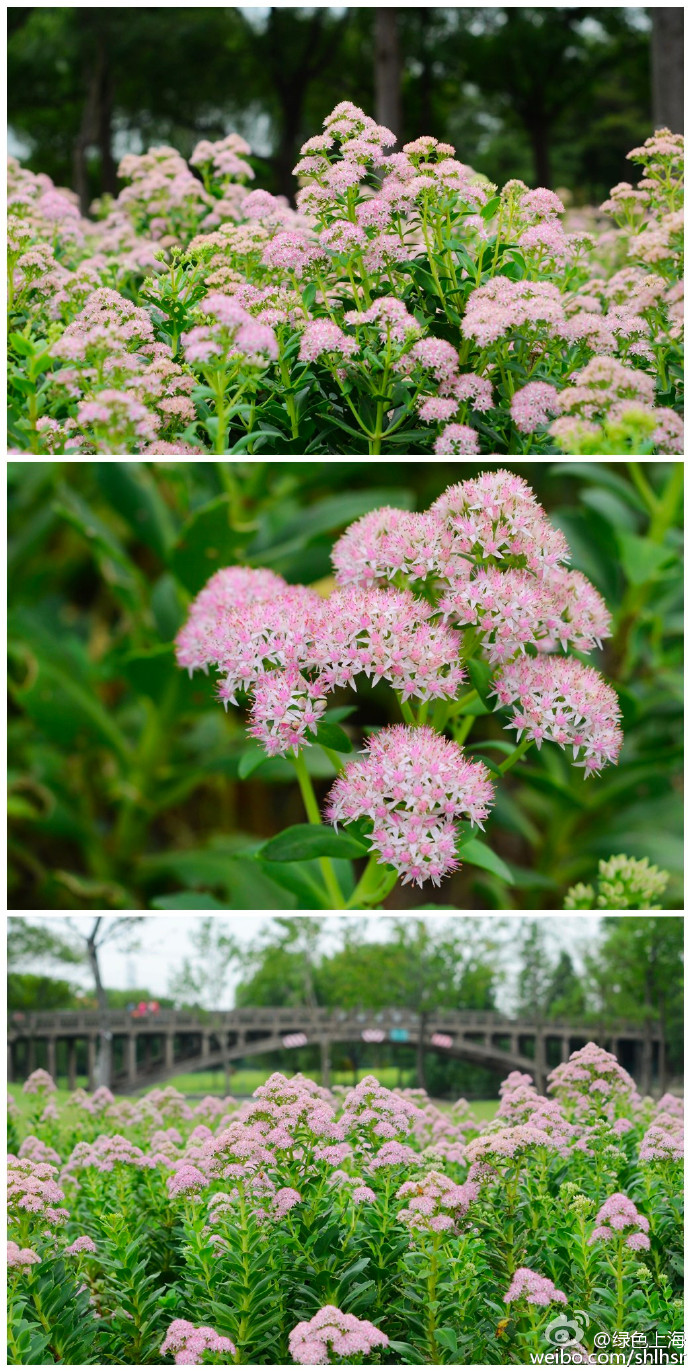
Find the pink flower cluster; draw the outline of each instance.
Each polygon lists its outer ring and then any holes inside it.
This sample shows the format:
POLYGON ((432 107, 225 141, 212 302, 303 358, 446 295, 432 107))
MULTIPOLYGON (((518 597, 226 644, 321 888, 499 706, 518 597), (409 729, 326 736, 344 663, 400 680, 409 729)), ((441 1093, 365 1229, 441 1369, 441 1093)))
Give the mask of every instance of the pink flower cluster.
POLYGON ((517 729, 518 742, 523 734, 540 748, 544 741, 553 741, 563 748, 572 747, 574 764, 583 767, 585 776, 598 773, 603 766, 617 762, 623 739, 619 723, 620 711, 615 691, 606 683, 596 670, 577 661, 559 657, 533 658, 524 657, 506 666, 493 687, 500 708, 517 702, 518 706, 507 727, 517 729))
POLYGON ((656 1118, 644 1134, 639 1151, 639 1157, 641 1161, 649 1162, 684 1161, 684 1135, 682 1123, 663 1115, 656 1118))
POLYGON ((434 1233, 457 1232, 459 1223, 479 1194, 479 1187, 472 1180, 459 1185, 440 1171, 432 1170, 419 1180, 406 1181, 396 1192, 396 1199, 406 1199, 408 1206, 398 1211, 398 1219, 413 1231, 428 1231, 434 1233))
POLYGON ((631 1077, 620 1064, 615 1056, 591 1041, 583 1048, 572 1053, 568 1061, 557 1066, 549 1075, 549 1090, 567 1102, 576 1104, 582 1099, 592 1106, 601 1106, 617 1099, 626 1103, 635 1093, 635 1084, 631 1077))
POLYGON ((169 1326, 160 1350, 162 1356, 173 1352, 175 1363, 179 1365, 194 1365, 201 1364, 204 1352, 219 1353, 226 1353, 231 1357, 236 1356, 236 1347, 229 1338, 218 1334, 214 1329, 208 1326, 196 1326, 184 1319, 175 1319, 169 1326))
POLYGON ((368 1357, 374 1348, 387 1346, 389 1341, 387 1336, 370 1322, 346 1313, 331 1305, 325 1305, 311 1320, 298 1323, 291 1332, 289 1338, 290 1355, 296 1364, 311 1365, 331 1364, 332 1357, 345 1361, 357 1356, 368 1357))
POLYGON ((557 1289, 551 1279, 524 1267, 516 1269, 508 1290, 504 1297, 506 1304, 524 1299, 528 1305, 547 1306, 553 1303, 567 1303, 567 1297, 563 1292, 557 1289))
POLYGON ((340 1122, 345 1135, 365 1129, 377 1139, 396 1140, 410 1132, 418 1112, 417 1107, 396 1092, 383 1087, 374 1076, 366 1075, 346 1096, 340 1122))
POLYGON ((421 884, 427 879, 436 884, 457 866, 455 822, 464 817, 483 828, 494 794, 485 765, 466 760, 460 747, 427 727, 410 728, 399 724, 369 738, 363 758, 348 763, 332 787, 327 804, 327 816, 334 825, 368 817, 373 823, 369 844, 382 863, 392 865, 406 882, 421 884))
POLYGON ((507 1128, 499 1128, 494 1131, 488 1131, 469 1142, 466 1148, 466 1159, 473 1164, 487 1160, 494 1165, 506 1160, 521 1158, 535 1147, 554 1148, 556 1144, 553 1138, 543 1129, 530 1122, 507 1128))
POLYGON ((31 1265, 39 1263, 41 1259, 36 1252, 29 1248, 20 1248, 15 1241, 7 1241, 7 1262, 8 1268, 13 1268, 23 1272, 29 1269, 31 1265))
POLYGON ((57 1087, 52 1077, 44 1068, 39 1068, 30 1073, 22 1088, 24 1094, 53 1093, 57 1092, 57 1087))
POLYGON ((182 336, 186 360, 190 363, 210 364, 214 367, 221 367, 231 362, 241 362, 243 366, 264 367, 267 359, 275 359, 278 354, 278 347, 274 332, 268 324, 259 322, 231 296, 215 292, 206 296, 199 306, 200 311, 210 322, 196 326, 182 336))
POLYGON ((78 1255, 84 1252, 91 1254, 96 1253, 97 1249, 96 1244, 90 1236, 86 1235, 81 1235, 63 1250, 65 1255, 78 1255))
POLYGON ((621 1193, 615 1193, 608 1198, 599 1210, 596 1216, 597 1227, 593 1231, 588 1240, 590 1244, 600 1241, 610 1241, 617 1237, 623 1240, 626 1247, 632 1250, 644 1250, 650 1248, 650 1241, 647 1235, 650 1226, 648 1220, 639 1213, 633 1201, 621 1193))
POLYGON ((55 1181, 56 1167, 48 1163, 36 1162, 27 1157, 20 1159, 10 1153, 7 1162, 7 1197, 9 1214, 18 1218, 37 1215, 41 1225, 60 1226, 68 1220, 69 1212, 58 1205, 65 1197, 63 1191, 55 1181))

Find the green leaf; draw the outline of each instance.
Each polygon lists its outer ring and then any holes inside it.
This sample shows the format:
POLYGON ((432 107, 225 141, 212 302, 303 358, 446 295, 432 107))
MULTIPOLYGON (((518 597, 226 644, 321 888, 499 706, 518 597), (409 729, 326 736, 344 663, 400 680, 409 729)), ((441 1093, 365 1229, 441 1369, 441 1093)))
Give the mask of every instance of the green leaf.
POLYGON ((341 727, 336 723, 321 720, 317 727, 316 742, 325 748, 341 753, 350 753, 353 749, 352 742, 341 727))
POLYGON ((150 472, 140 463, 112 462, 96 464, 99 486, 111 505, 128 524, 137 540, 148 546, 163 560, 175 541, 175 531, 171 515, 150 472))
POLYGON ((498 209, 500 202, 500 196, 497 195, 491 198, 481 210, 481 217, 486 221, 492 219, 495 215, 498 209))
POLYGON ((478 658, 472 658, 467 664, 467 670, 472 686, 477 692, 483 704, 490 710, 493 706, 493 699, 489 700, 489 692, 493 679, 494 672, 488 663, 478 658))
POLYGON ((233 564, 241 557, 252 534, 251 530, 239 532, 231 527, 229 497, 223 495, 202 506, 185 524, 170 556, 170 568, 189 594, 196 595, 213 573, 219 569, 233 564))
POLYGON ((671 549, 660 546, 648 539, 626 532, 618 530, 617 537, 623 569, 630 584, 637 586, 656 579, 660 570, 674 555, 671 549))
POLYGON ((183 910, 202 909, 225 910, 226 906, 215 900, 212 896, 201 893, 194 893, 187 891, 183 891, 171 895, 154 898, 151 902, 151 908, 163 910, 183 910))
POLYGON ((257 745, 249 747, 240 758, 237 772, 239 779, 244 780, 248 779, 263 763, 267 761, 267 753, 257 745))
POLYGON ((139 610, 141 595, 141 579, 138 572, 115 535, 106 523, 92 511, 88 504, 68 486, 64 485, 59 488, 55 511, 73 526, 90 545, 105 580, 126 599, 128 604, 139 610))
POLYGON ((461 843, 459 853, 462 861, 477 866, 490 872, 509 884, 514 884, 512 872, 505 862, 485 844, 481 842, 476 838, 471 838, 461 843))
POLYGON ((356 858, 366 854, 367 847, 348 834, 336 831, 329 826, 321 825, 300 824, 288 828, 265 844, 260 851, 261 858, 266 861, 283 862, 306 860, 322 856, 348 858, 356 858))
POLYGON ((34 665, 24 684, 10 683, 10 690, 15 703, 20 706, 48 737, 61 744, 72 745, 81 734, 93 736, 101 743, 111 747, 123 760, 129 757, 129 743, 109 712, 103 707, 94 693, 85 688, 57 665, 32 654, 34 665))

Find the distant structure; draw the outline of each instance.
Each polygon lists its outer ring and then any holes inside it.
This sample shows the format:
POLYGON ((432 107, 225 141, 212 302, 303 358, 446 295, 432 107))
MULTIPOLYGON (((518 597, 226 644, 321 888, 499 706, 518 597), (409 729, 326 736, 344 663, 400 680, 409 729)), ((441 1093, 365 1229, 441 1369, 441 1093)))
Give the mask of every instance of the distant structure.
POLYGON ((181 1073, 227 1066, 234 1062, 310 1044, 320 1047, 323 1080, 328 1082, 333 1044, 396 1044, 416 1047, 420 1062, 425 1051, 469 1061, 506 1074, 513 1069, 531 1073, 540 1092, 545 1089, 547 1072, 590 1040, 613 1052, 646 1093, 657 1073, 663 1074, 664 1044, 658 1025, 643 1027, 620 1020, 598 1028, 574 1022, 541 1022, 511 1019, 497 1014, 462 1011, 421 1015, 402 1009, 361 1011, 302 1008, 245 1008, 224 1012, 158 1010, 155 1014, 134 1015, 124 1010, 110 1012, 104 1017, 89 1011, 11 1014, 8 1029, 8 1081, 24 1079, 39 1065, 67 1077, 69 1088, 74 1090, 78 1075, 87 1075, 90 1089, 96 1086, 99 1035, 110 1035, 112 1050, 111 1090, 124 1094, 161 1083, 181 1073))

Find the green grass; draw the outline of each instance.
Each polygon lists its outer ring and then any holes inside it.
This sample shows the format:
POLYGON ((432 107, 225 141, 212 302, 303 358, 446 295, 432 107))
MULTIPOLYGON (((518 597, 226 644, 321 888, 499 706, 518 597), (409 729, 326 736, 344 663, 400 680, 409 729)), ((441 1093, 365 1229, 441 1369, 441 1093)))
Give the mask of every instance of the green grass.
MULTIPOLYGON (((182 1074, 165 1083, 173 1086, 184 1094, 199 1095, 224 1092, 223 1071, 205 1071, 203 1072, 182 1074)), ((250 1095, 267 1079, 267 1073, 259 1070, 245 1069, 234 1072, 231 1076, 230 1093, 234 1095, 250 1095)), ((21 1082, 8 1085, 9 1092, 26 1118, 36 1106, 38 1097, 23 1095, 21 1082)), ((469 1102, 472 1113, 480 1121, 490 1120, 494 1115, 498 1106, 498 1100, 474 1100, 469 1102)), ((378 1071, 372 1071, 380 1082, 390 1088, 398 1086, 398 1071, 394 1068, 382 1068, 378 1071)), ((350 1086, 355 1082, 353 1072, 333 1072, 332 1083, 350 1086)), ((69 1097, 69 1091, 60 1087, 53 1097, 60 1108, 64 1107, 69 1097)), ((404 1086, 414 1082, 414 1072, 402 1072, 404 1086)), ((450 1107, 450 1101, 436 1101, 446 1108, 450 1107)), ((318 1081, 320 1073, 314 1072, 312 1077, 318 1081)), ((370 1073, 363 1071, 358 1073, 358 1078, 370 1073)))

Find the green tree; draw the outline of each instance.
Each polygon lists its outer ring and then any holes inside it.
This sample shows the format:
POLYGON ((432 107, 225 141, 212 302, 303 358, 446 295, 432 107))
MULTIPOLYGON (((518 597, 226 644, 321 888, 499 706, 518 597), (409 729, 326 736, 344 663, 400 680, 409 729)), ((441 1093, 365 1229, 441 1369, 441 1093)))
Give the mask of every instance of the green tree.
POLYGON ((546 995, 546 1014, 548 1018, 556 1020, 581 1020, 586 1016, 588 1009, 586 989, 581 976, 577 972, 571 955, 567 950, 562 950, 551 973, 546 995))
POLYGON ((108 1015, 109 1011, 108 993, 103 980, 101 961, 104 948, 115 945, 132 950, 136 945, 141 916, 95 917, 86 931, 72 919, 66 916, 54 923, 32 924, 19 917, 11 917, 8 930, 8 962, 18 970, 39 959, 54 965, 87 966, 91 974, 100 1018, 96 1070, 96 1086, 110 1086, 112 1071, 112 1033, 109 1027, 108 1015))
POLYGON ((640 1071, 642 1091, 647 1092, 651 1089, 653 1061, 653 1026, 658 1023, 662 1037, 658 1066, 659 1088, 664 1089, 667 1072, 667 1049, 669 1063, 674 1071, 682 1070, 683 1022, 683 987, 682 972, 684 929, 682 918, 638 915, 605 918, 603 939, 595 954, 587 959, 589 977, 596 989, 602 1016, 606 1018, 624 1017, 642 1026, 645 1031, 640 1071))

